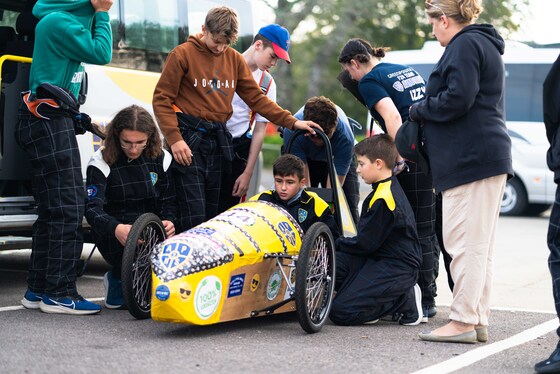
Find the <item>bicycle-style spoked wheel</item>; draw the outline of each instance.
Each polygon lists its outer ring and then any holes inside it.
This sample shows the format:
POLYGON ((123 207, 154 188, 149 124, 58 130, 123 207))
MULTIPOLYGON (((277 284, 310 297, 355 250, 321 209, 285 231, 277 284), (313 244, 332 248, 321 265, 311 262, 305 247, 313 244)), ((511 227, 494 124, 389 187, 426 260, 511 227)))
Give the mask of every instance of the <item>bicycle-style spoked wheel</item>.
POLYGON ((134 223, 129 234, 124 249, 122 263, 122 282, 123 294, 128 310, 135 318, 140 319, 150 318, 151 306, 151 266, 150 257, 156 245, 166 239, 165 229, 162 222, 155 214, 149 213, 145 213, 138 218, 134 223))
POLYGON ((311 226, 304 236, 303 242, 298 257, 296 267, 296 280, 295 291, 296 311, 300 325, 307 333, 315 333, 320 331, 328 316, 331 306, 334 291, 335 273, 335 256, 334 241, 330 230, 326 224, 318 222, 311 226))

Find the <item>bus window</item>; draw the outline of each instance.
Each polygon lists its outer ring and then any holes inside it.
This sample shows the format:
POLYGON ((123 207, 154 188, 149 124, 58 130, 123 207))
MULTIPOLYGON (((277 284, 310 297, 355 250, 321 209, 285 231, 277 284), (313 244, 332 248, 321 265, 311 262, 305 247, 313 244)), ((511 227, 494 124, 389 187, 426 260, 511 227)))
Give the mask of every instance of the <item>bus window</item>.
POLYGON ((166 57, 170 50, 179 44, 179 26, 177 0, 144 1, 140 0, 117 0, 111 9, 111 21, 113 30, 114 44, 113 59, 110 65, 138 70, 160 72, 166 57))

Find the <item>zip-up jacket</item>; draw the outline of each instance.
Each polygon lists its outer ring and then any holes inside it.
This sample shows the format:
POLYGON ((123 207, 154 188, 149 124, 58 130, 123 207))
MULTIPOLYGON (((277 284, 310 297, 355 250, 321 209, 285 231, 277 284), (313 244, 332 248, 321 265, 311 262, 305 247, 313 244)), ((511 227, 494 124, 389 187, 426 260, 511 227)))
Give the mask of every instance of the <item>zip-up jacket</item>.
POLYGON ((547 153, 547 164, 550 170, 554 171, 554 179, 557 184, 560 182, 560 138, 558 134, 558 130, 560 126, 560 55, 553 65, 544 82, 543 87, 543 105, 544 123, 546 128, 546 132, 550 147, 547 153))

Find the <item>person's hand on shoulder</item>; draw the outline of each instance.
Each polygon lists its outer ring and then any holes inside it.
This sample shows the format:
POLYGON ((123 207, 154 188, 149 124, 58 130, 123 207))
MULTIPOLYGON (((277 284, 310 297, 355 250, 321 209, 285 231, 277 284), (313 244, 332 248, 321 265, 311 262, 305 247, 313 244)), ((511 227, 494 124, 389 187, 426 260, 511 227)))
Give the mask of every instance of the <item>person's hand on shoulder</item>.
POLYGON ((93 8, 94 8, 96 12, 108 12, 112 6, 113 4, 113 0, 91 0, 91 4, 93 8))
POLYGON ((315 135, 314 127, 320 130, 322 130, 322 129, 319 125, 312 121, 311 121, 297 120, 294 125, 293 130, 303 130, 307 131, 313 135, 315 135))

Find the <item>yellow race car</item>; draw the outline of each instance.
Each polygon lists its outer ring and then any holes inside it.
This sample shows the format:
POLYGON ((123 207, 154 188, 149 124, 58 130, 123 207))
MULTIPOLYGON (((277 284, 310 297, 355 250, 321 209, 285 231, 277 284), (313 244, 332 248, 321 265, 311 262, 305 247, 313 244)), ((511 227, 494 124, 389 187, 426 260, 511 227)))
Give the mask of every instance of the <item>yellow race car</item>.
MULTIPOLYGON (((200 325, 204 325, 283 312, 296 312, 302 328, 309 333, 319 332, 328 317, 334 290, 335 272, 335 253, 333 237, 327 225, 319 222, 312 225, 304 236, 297 221, 280 206, 265 201, 249 201, 238 205, 198 226, 167 239, 162 223, 156 215, 149 213, 142 215, 134 224, 124 249, 122 269, 123 292, 129 312, 136 318, 152 318, 156 320, 200 325)), ((345 235, 355 234, 355 227, 343 194, 331 164, 331 183, 338 188, 318 191, 333 207, 339 226, 344 228, 345 235)), ((321 133, 331 153, 328 138, 321 133)))

